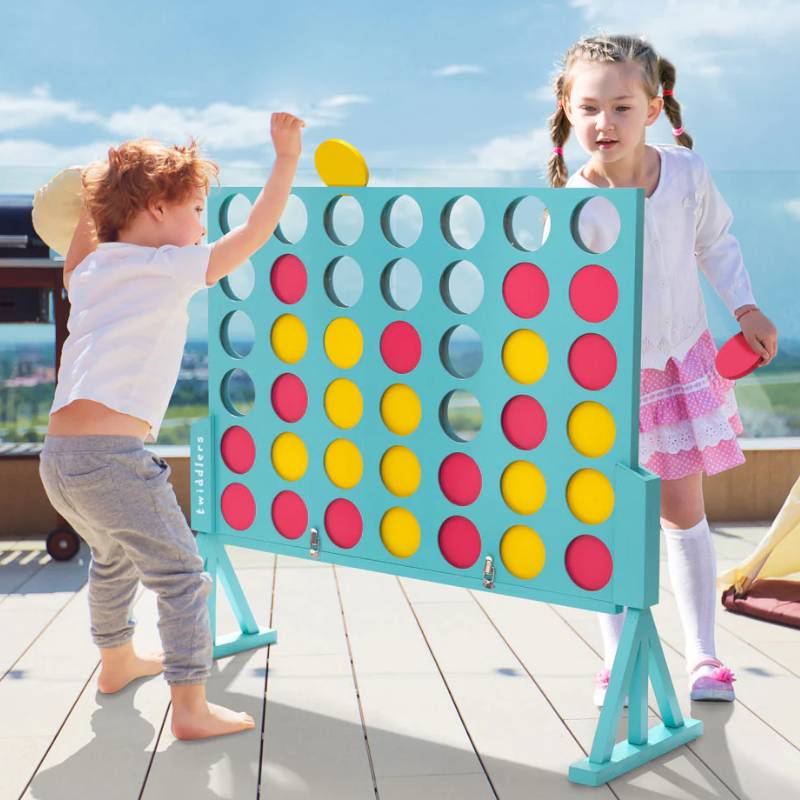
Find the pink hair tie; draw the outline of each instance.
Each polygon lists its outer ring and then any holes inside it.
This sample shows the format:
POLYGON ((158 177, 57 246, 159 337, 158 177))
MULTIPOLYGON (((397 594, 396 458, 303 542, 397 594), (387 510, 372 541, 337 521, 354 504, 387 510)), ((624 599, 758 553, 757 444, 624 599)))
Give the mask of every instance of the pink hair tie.
POLYGON ((681 128, 672 129, 672 134, 676 137, 678 137, 684 133, 684 127, 679 127, 681 128))
POLYGON ((552 152, 560 156, 563 156, 563 148, 561 147, 554 147, 552 152))

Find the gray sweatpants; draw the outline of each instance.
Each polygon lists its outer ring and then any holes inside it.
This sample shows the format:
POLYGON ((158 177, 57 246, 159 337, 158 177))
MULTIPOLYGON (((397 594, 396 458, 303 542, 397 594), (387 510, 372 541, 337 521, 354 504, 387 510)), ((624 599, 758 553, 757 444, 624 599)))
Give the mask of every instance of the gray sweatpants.
POLYGON ((172 471, 166 462, 145 449, 141 440, 130 436, 90 435, 46 438, 40 460, 40 477, 52 505, 88 543, 92 555, 89 573, 89 601, 93 642, 103 648, 121 645, 133 637, 135 623, 131 618, 131 605, 140 582, 157 594, 160 635, 164 651, 165 677, 170 684, 203 684, 211 671, 212 647, 207 602, 212 580, 203 569, 203 561, 168 478, 172 471))

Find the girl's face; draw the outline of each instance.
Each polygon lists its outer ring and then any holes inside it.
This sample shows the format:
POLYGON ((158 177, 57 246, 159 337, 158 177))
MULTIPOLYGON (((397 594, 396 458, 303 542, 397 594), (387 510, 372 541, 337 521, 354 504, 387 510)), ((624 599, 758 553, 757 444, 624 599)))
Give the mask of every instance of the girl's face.
POLYGON ((595 159, 605 162, 614 162, 629 154, 645 140, 645 129, 656 121, 664 104, 660 96, 649 100, 643 86, 641 68, 635 63, 583 63, 575 65, 570 94, 565 100, 564 109, 583 149, 595 159))

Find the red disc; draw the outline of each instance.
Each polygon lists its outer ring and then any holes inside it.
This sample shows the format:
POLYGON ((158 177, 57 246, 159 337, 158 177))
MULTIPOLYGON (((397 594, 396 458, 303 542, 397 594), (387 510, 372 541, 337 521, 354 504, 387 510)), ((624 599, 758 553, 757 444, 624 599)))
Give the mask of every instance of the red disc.
POLYGON ((577 315, 586 321, 594 323, 601 322, 609 318, 616 308, 618 301, 618 287, 614 276, 606 269, 600 265, 592 264, 581 269, 574 275, 570 285, 569 295, 571 304, 577 315))
POLYGON ((503 284, 503 297, 510 310, 518 316, 526 319, 534 317, 541 313, 547 304, 549 297, 549 286, 546 276, 540 268, 528 262, 521 262, 512 267, 506 275, 503 284))
POLYGON ((501 420, 501 424, 506 437, 515 447, 526 450, 534 449, 542 442, 547 432, 547 418, 544 409, 534 398, 527 395, 517 395, 507 402, 503 410, 501 420))
POLYGON ((601 589, 608 583, 611 578, 613 570, 613 563, 611 554, 605 544, 598 538, 588 535, 577 536, 568 546, 565 555, 565 566, 570 577, 576 585, 583 589, 594 591, 601 589))
POLYGON ((325 511, 324 524, 329 537, 338 546, 344 548, 351 548, 359 542, 363 532, 363 521, 360 513, 354 503, 342 498, 333 501, 325 511))
POLYGON ((586 334, 575 341, 570 350, 568 358, 569 368, 574 380, 583 388, 594 391, 605 388, 615 376, 617 365, 617 359, 615 351, 609 341, 599 334, 586 334))
POLYGON ((282 491, 275 498, 273 502, 271 512, 273 523, 280 534, 289 539, 296 539, 302 536, 308 528, 308 513, 304 502, 296 493, 289 491, 282 491))
POLYGON ((249 432, 241 426, 232 426, 226 430, 221 439, 220 447, 222 458, 226 466, 232 471, 239 474, 247 472, 253 465, 255 458, 255 444, 249 432))
POLYGON ((441 489, 444 494, 452 503, 463 506, 473 503, 479 496, 482 486, 482 478, 480 470, 476 462, 469 456, 463 453, 453 453, 444 459, 440 467, 438 476, 441 489))
POLYGON ((243 484, 233 483, 226 487, 221 496, 221 510, 223 517, 230 527, 240 531, 248 529, 253 523, 256 513, 256 504, 251 492, 243 484))
POLYGON ((389 368, 399 373, 408 373, 416 367, 421 357, 422 345, 419 335, 415 328, 405 321, 398 321, 392 323, 385 328, 381 337, 380 344, 381 355, 389 368))
POLYGON ((271 401, 276 414, 285 422, 295 422, 302 418, 307 410, 308 400, 306 388, 300 378, 290 373, 284 373, 277 378, 273 384, 271 392, 271 401))
POLYGON ((469 568, 478 560, 481 550, 481 541, 479 532, 471 521, 462 516, 453 516, 444 521, 439 531, 438 541, 440 550, 445 559, 452 565, 461 569, 469 568))
POLYGON ((307 287, 307 276, 306 269, 302 261, 296 256, 292 254, 286 254, 278 258, 273 264, 270 275, 270 281, 273 292, 283 302, 287 304, 293 304, 299 301, 305 294, 307 287))
POLYGON ((749 346, 742 331, 729 339, 722 347, 717 354, 715 361, 716 368, 721 376, 730 380, 737 380, 751 373, 759 366, 761 359, 749 346))

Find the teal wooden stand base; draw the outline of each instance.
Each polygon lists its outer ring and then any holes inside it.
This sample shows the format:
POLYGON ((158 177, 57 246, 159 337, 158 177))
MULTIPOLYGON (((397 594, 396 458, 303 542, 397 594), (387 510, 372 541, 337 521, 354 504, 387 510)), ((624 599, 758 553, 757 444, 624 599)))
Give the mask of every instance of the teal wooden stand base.
POLYGON ((674 690, 650 609, 628 608, 627 613, 604 704, 589 757, 573 764, 569 771, 569 780, 585 785, 598 786, 699 737, 703 732, 703 721, 683 717, 674 690), (648 677, 651 682, 663 722, 648 730, 648 677), (628 739, 615 745, 616 730, 622 713, 626 694, 629 699, 628 739))
POLYGON ((211 632, 214 645, 212 658, 217 659, 277 642, 277 630, 272 628, 263 628, 257 624, 223 544, 215 540, 215 536, 198 532, 197 539, 198 548, 204 560, 204 568, 212 577, 212 588, 208 601, 211 632), (240 626, 240 631, 217 637, 216 611, 217 601, 217 588, 220 583, 229 601, 240 626))

